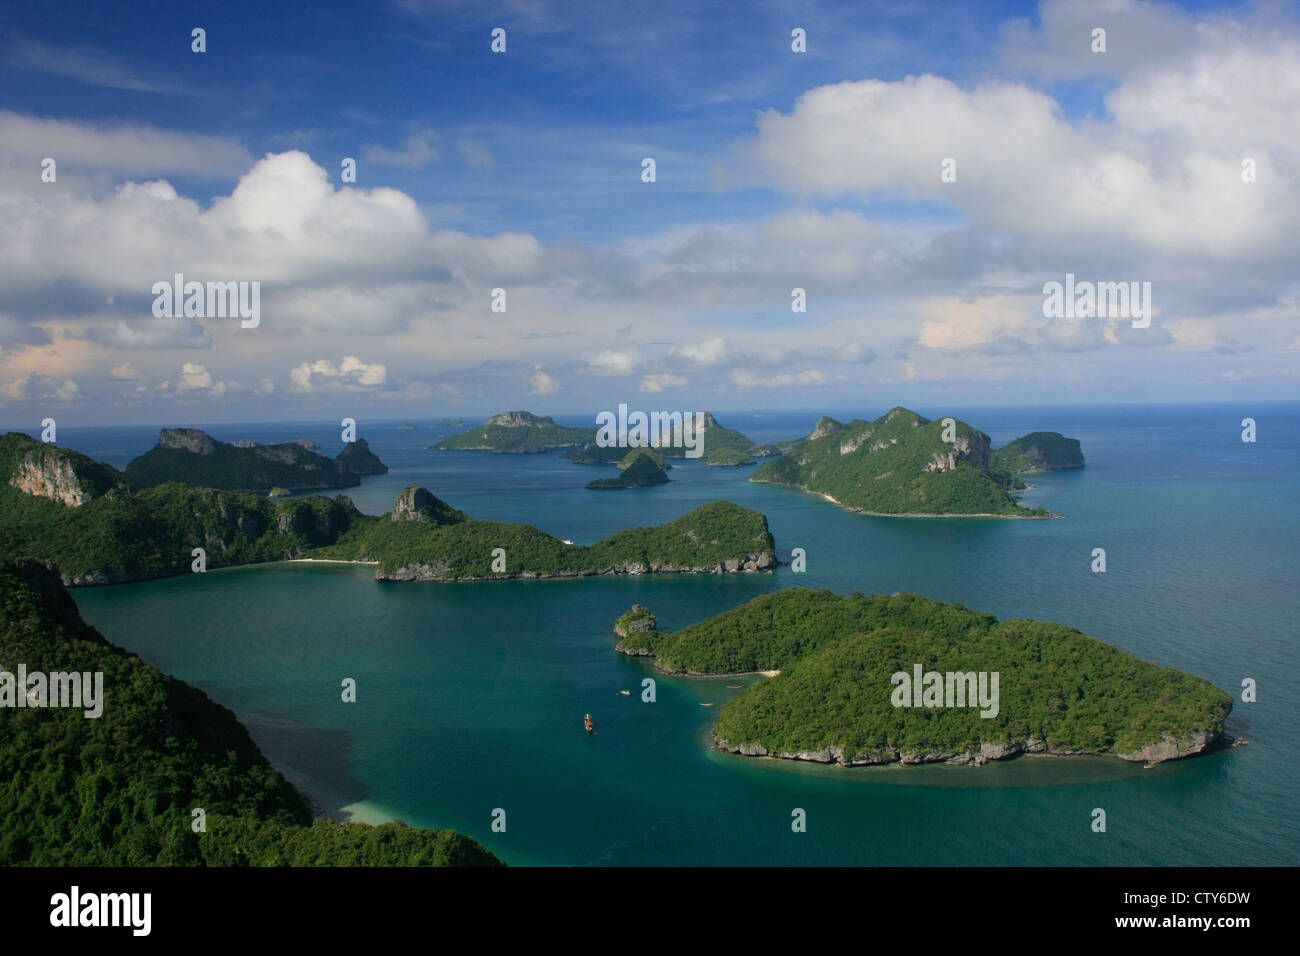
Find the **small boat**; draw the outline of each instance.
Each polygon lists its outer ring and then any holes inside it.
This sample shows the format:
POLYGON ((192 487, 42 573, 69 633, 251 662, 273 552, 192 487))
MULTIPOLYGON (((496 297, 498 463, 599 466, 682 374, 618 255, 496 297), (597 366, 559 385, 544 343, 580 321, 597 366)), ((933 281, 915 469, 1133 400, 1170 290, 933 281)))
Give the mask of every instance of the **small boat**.
POLYGON ((744 686, 742 685, 727 685, 725 686, 729 689, 739 689, 744 686))
POLYGON ((630 696, 631 694, 630 690, 623 689, 625 690, 619 690, 619 694, 626 696, 630 696))
POLYGON ((700 706, 705 707, 710 707, 714 706, 714 702, 702 702, 701 701, 700 706))
POLYGON ((588 733, 593 733, 595 725, 589 713, 584 716, 584 724, 585 728, 588 733))

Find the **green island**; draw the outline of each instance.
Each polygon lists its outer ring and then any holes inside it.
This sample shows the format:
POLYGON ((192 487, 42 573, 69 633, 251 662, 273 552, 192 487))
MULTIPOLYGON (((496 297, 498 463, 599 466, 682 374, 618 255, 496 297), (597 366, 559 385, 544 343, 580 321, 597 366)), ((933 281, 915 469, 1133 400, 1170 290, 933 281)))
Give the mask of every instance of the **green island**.
MULTIPOLYGON (((999 460, 990 451, 989 436, 954 418, 945 441, 945 419, 932 421, 901 407, 897 407, 871 422, 858 419, 845 423, 824 416, 806 438, 783 444, 784 455, 761 465, 748 479, 754 482, 796 487, 820 495, 850 511, 879 515, 930 517, 953 516, 1054 517, 1046 509, 1022 507, 1010 492, 1025 486, 1014 478, 1015 471, 997 472, 994 462, 1003 462, 1009 467, 1018 461, 1014 452, 999 460)), ((1073 441, 1056 436, 1063 444, 1073 441)))
MULTIPOLYGON (((703 418, 699 439, 702 444, 703 458, 707 465, 724 467, 754 464, 761 448, 740 432, 722 426, 711 412, 702 412, 703 418)), ((660 440, 658 447, 668 458, 686 458, 685 441, 674 443, 672 436, 666 436, 660 440)), ((695 418, 691 417, 688 423, 682 429, 692 437, 695 432, 695 418)))
POLYGON ((265 492, 277 487, 297 491, 357 486, 361 483, 361 475, 385 474, 388 469, 369 448, 365 438, 349 443, 335 460, 312 450, 315 443, 304 440, 267 445, 250 442, 228 443, 218 441, 197 428, 162 429, 158 444, 150 451, 132 460, 125 469, 125 478, 135 485, 149 487, 177 481, 221 490, 265 492))
POLYGON ((497 453, 546 453, 553 449, 593 444, 596 436, 596 428, 576 428, 558 425, 551 417, 541 417, 526 411, 511 411, 492 416, 479 426, 457 435, 448 436, 430 447, 437 450, 476 450, 497 453))
MULTIPOLYGON (((658 455, 660 468, 671 467, 665 459, 686 458, 686 445, 695 435, 695 418, 681 426, 685 434, 665 434, 651 448, 597 445, 598 428, 576 428, 558 425, 549 417, 541 417, 526 411, 511 411, 492 416, 482 425, 460 434, 446 437, 429 448, 440 450, 477 450, 498 453, 543 453, 560 448, 569 448, 564 455, 579 464, 605 464, 616 462, 627 468, 641 451, 651 451, 658 455)), ((755 464, 756 458, 777 453, 773 446, 758 446, 740 432, 721 426, 711 412, 704 412, 701 430, 702 458, 710 466, 729 466, 755 464)))
POLYGON ((1034 432, 1023 436, 1004 446, 991 452, 989 465, 990 471, 996 474, 1014 476, 1023 474, 1085 467, 1079 440, 1067 438, 1056 432, 1034 432))
POLYGON ((207 569, 290 559, 321 559, 374 563, 379 580, 408 581, 490 580, 658 572, 727 572, 766 570, 775 566, 774 544, 763 514, 725 501, 712 502, 662 526, 622 531, 590 546, 571 545, 532 526, 472 519, 421 488, 405 488, 391 513, 379 516, 363 515, 347 497, 310 496, 287 500, 174 483, 137 489, 120 472, 76 452, 47 445, 19 432, 0 436, 0 557, 33 556, 56 563, 68 585, 110 584, 191 572, 194 548, 205 549, 207 569), (504 570, 493 552, 504 549, 504 570))
POLYGON ((994 616, 913 594, 840 596, 826 589, 787 588, 677 631, 660 631, 646 608, 634 608, 616 622, 617 649, 624 654, 655 657, 657 668, 670 674, 727 675, 761 672, 776 675, 750 686, 721 707, 711 735, 715 747, 735 753, 850 765, 947 762, 976 764, 1023 754, 1106 755, 1153 764, 1206 751, 1220 739, 1233 698, 1204 679, 1143 660, 1061 624, 1027 620, 998 621, 994 616), (978 706, 894 706, 895 673, 911 675, 918 663, 927 674, 999 674, 997 713, 984 718, 978 706))
POLYGON ((595 490, 600 489, 618 489, 642 487, 648 487, 666 483, 670 480, 665 471, 654 459, 651 454, 641 450, 630 465, 622 469, 621 474, 615 478, 598 479, 587 483, 586 488, 595 490))
POLYGON ((14 678, 0 679, 0 760, 0 866, 501 866, 501 862, 481 844, 455 831, 412 828, 399 821, 377 826, 313 818, 306 799, 269 764, 236 716, 196 688, 148 666, 85 624, 54 567, 32 560, 0 562, 0 670, 13 676, 21 663, 29 674, 102 674, 101 715, 93 718, 75 707, 13 706, 14 678), (193 832, 193 809, 204 810, 206 832, 193 832))
POLYGON ((616 464, 621 470, 629 467, 642 456, 647 456, 662 470, 672 470, 673 466, 659 449, 644 447, 635 447, 630 450, 622 447, 604 447, 593 444, 579 449, 574 449, 564 453, 562 457, 569 458, 578 464, 616 464))

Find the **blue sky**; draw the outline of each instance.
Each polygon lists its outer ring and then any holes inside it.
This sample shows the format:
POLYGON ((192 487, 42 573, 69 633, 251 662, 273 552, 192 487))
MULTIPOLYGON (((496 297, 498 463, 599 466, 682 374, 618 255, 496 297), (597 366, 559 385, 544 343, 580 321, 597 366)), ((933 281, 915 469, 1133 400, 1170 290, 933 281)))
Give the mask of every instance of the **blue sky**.
POLYGON ((0 228, 0 422, 16 426, 55 410, 83 424, 330 416, 336 410, 397 416, 489 413, 507 407, 573 413, 618 407, 886 407, 899 402, 1027 403, 1295 397, 1300 323, 1294 265, 1300 62, 1295 5, 1137 2, 955 3, 495 3, 402 1, 365 4, 30 4, 0 10, 0 228), (1071 271, 1086 280, 1152 282, 1155 317, 1147 330, 1110 317, 1062 325, 1042 315, 1042 285, 1071 271), (260 282, 263 323, 251 330, 222 318, 154 318, 151 285, 179 271, 199 280, 260 282), (357 183, 339 181, 344 157, 357 160, 357 183), (509 295, 504 315, 487 308, 493 288, 509 295), (792 288, 806 289, 808 312, 791 312, 792 288), (940 162, 955 159, 957 182, 940 183, 940 162), (489 50, 493 28, 506 29, 506 53, 489 50), (205 29, 207 52, 190 51, 192 28, 205 29), (807 53, 791 52, 793 28, 806 30, 807 53), (43 158, 57 160, 57 181, 40 180, 43 158), (656 182, 641 181, 642 158, 656 159, 656 182), (1089 49, 1097 26, 1107 30, 1106 52, 1089 49), (1247 186, 1237 170, 1247 157, 1259 172, 1247 186))

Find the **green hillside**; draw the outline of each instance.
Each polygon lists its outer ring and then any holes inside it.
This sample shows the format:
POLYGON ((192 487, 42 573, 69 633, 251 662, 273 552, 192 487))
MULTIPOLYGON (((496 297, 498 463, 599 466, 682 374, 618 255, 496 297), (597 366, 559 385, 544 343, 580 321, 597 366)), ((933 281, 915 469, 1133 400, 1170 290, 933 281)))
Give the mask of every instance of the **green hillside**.
POLYGON ((235 716, 194 687, 168 676, 108 642, 83 621, 55 571, 35 561, 0 562, 0 669, 12 674, 21 662, 29 673, 82 672, 103 674, 102 715, 88 718, 84 709, 0 706, 0 865, 74 866, 313 865, 500 865, 482 845, 454 831, 416 830, 397 823, 379 827, 312 820, 305 799, 271 767, 235 716), (191 811, 199 807, 206 813, 206 832, 193 832, 191 811))
POLYGON ((1046 516, 1048 511, 1021 507, 989 469, 989 436, 955 418, 950 441, 944 441, 944 420, 931 421, 899 406, 874 421, 855 420, 845 424, 824 417, 808 438, 787 445, 786 455, 762 464, 751 476, 750 481, 798 487, 828 496, 849 510, 880 514, 1046 516))
POLYGON ((558 448, 593 444, 596 436, 596 428, 574 428, 556 424, 552 418, 538 416, 526 411, 514 411, 493 416, 481 425, 462 433, 444 438, 431 447, 438 450, 479 450, 497 453, 542 453, 558 448))
POLYGON ((976 759, 987 744, 998 757, 1023 751, 1101 753, 1154 762, 1199 751, 1220 735, 1232 698, 1204 679, 1153 664, 1059 624, 1022 620, 999 622, 994 616, 912 594, 840 596, 827 591, 790 587, 676 632, 652 631, 630 633, 618 643, 622 652, 654 654, 664 670, 710 674, 779 670, 779 676, 752 685, 720 709, 713 737, 726 749, 846 763, 976 759), (927 671, 999 673, 998 713, 983 718, 978 707, 895 707, 893 674, 911 674, 918 663, 927 671))

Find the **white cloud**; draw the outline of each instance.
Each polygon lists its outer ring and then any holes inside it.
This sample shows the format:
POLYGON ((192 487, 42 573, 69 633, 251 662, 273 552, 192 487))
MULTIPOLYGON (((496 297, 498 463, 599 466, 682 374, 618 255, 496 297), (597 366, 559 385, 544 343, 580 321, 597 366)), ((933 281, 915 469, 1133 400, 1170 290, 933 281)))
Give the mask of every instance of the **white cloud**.
POLYGON ((744 369, 732 369, 731 376, 736 385, 744 388, 769 387, 813 386, 826 384, 831 381, 831 376, 822 370, 808 369, 795 373, 781 373, 765 376, 758 376, 744 369))
POLYGON ((363 148, 362 162, 386 166, 410 169, 421 169, 439 157, 439 152, 436 147, 437 135, 433 130, 426 128, 418 128, 409 133, 400 148, 392 149, 377 145, 368 145, 363 148))
POLYGON ((709 367, 720 365, 727 361, 729 356, 729 348, 724 338, 716 337, 697 344, 686 344, 675 346, 670 350, 670 354, 683 359, 697 366, 709 367))
POLYGON ((387 369, 384 364, 376 363, 367 364, 355 356, 346 356, 338 366, 326 359, 320 359, 310 363, 302 363, 290 371, 291 392, 365 391, 383 386, 387 379, 387 369))
POLYGON ((528 380, 530 392, 537 395, 549 395, 555 393, 559 387, 558 382, 538 365, 528 380))
POLYGON ((632 373, 646 361, 646 354, 635 347, 628 349, 606 349, 586 357, 587 364, 593 368, 604 374, 617 375, 624 375, 632 373))
POLYGON ((641 377, 640 391, 654 393, 663 391, 667 389, 681 387, 687 384, 687 380, 681 376, 670 373, 656 373, 641 377))

